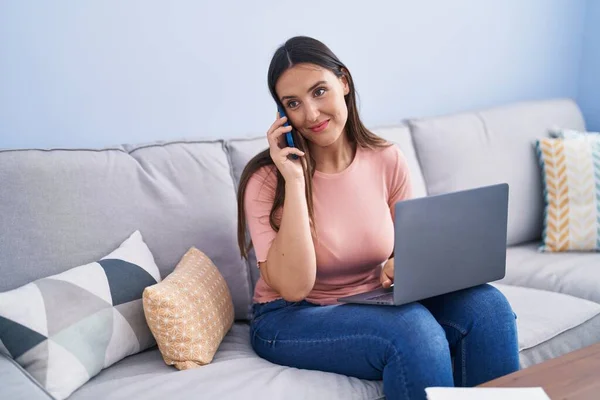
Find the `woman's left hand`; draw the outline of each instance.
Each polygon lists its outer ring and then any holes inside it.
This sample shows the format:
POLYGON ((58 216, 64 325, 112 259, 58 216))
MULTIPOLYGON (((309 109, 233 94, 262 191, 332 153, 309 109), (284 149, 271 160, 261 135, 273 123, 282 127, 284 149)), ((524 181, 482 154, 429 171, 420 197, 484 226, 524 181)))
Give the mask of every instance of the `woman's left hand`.
POLYGON ((388 259, 386 263, 384 265, 381 271, 380 276, 380 281, 384 289, 385 288, 389 288, 393 282, 394 278, 394 259, 393 257, 389 259, 388 259))

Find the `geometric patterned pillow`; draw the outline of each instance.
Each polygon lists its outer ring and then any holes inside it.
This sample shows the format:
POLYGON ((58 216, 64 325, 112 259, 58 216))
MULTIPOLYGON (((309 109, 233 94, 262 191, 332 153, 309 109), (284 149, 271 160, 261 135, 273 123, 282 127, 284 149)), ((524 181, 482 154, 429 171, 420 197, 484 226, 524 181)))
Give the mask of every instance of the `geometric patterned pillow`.
POLYGON ((549 138, 536 141, 536 149, 542 172, 545 204, 544 221, 544 228, 540 250, 550 252, 577 251, 600 251, 600 135, 574 135, 567 138, 549 138))
POLYGON ((153 346, 155 342, 144 318, 142 302, 143 289, 160 281, 160 274, 153 256, 137 230, 114 251, 99 261, 76 267, 59 274, 38 280, 13 290, 0 293, 0 351, 11 357, 27 371, 55 398, 64 399, 103 369, 124 358, 153 346))
POLYGON ((173 365, 180 370, 200 367, 211 362, 223 339, 234 323, 234 306, 227 283, 213 262, 202 252, 193 246, 185 254, 172 272, 160 283, 147 287, 143 294, 143 302, 146 319, 155 338, 162 356, 166 364, 173 365))

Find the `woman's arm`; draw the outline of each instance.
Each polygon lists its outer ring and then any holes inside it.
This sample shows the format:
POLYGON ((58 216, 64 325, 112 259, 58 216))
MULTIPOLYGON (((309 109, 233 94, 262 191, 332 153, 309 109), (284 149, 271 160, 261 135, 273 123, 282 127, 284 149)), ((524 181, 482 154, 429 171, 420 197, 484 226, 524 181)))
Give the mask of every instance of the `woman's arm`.
POLYGON ((267 261, 259 263, 262 277, 269 286, 275 290, 287 301, 301 301, 309 294, 314 285, 316 277, 316 256, 310 228, 308 209, 305 194, 305 184, 303 180, 296 180, 285 183, 285 197, 280 228, 268 251, 267 261))

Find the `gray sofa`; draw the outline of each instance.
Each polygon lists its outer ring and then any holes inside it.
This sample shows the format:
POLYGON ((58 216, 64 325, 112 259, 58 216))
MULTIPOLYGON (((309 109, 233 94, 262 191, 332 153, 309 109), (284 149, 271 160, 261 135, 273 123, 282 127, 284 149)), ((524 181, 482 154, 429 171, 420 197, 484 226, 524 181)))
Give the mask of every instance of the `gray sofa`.
MULTIPOLYGON (((382 399, 382 382, 361 380, 335 374, 301 370, 275 365, 259 358, 249 345, 248 322, 253 287, 258 275, 253 256, 248 263, 240 258, 236 243, 236 186, 246 161, 267 145, 264 136, 252 139, 210 140, 189 140, 118 146, 102 149, 0 150, 0 291, 6 291, 43 277, 98 259, 115 248, 134 231, 139 229, 150 249, 164 279, 188 248, 195 245, 212 259, 227 280, 234 301, 236 321, 210 365, 181 372, 164 364, 156 347, 126 358, 101 372, 73 394, 71 399, 162 399, 166 398, 281 399, 382 399)), ((401 146, 412 170, 416 196, 422 196, 500 182, 510 183, 510 198, 506 278, 494 284, 507 296, 517 315, 521 366, 526 367, 600 341, 600 253, 547 254, 536 251, 542 231, 543 202, 541 178, 532 141, 548 135, 548 129, 555 126, 584 130, 584 122, 578 106, 568 98, 515 104, 497 108, 440 117, 409 120, 395 126, 374 129, 377 133, 401 146)), ((0 399, 45 399, 50 398, 29 375, 11 360, 0 355, 0 399)))

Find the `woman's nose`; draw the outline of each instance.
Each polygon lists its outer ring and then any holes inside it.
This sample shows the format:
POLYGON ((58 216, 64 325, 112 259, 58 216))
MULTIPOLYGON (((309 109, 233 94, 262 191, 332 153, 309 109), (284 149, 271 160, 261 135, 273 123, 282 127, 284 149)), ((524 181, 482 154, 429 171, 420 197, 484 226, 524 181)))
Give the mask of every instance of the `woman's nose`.
POLYGON ((309 123, 310 122, 316 122, 318 119, 320 113, 317 106, 314 104, 308 103, 306 107, 306 117, 309 123))

